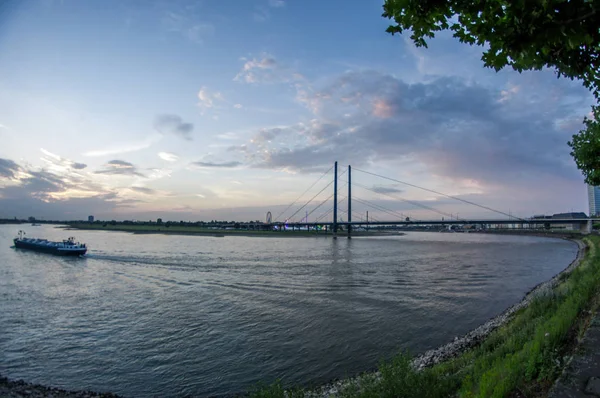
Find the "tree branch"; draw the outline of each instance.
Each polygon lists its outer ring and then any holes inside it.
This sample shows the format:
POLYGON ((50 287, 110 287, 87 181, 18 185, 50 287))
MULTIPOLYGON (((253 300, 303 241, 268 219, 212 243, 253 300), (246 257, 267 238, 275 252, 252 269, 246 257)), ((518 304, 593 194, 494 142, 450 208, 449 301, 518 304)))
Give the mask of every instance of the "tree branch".
POLYGON ((594 8, 592 11, 584 15, 577 18, 573 18, 559 23, 561 25, 569 24, 570 23, 575 22, 579 22, 596 14, 596 10, 594 8))

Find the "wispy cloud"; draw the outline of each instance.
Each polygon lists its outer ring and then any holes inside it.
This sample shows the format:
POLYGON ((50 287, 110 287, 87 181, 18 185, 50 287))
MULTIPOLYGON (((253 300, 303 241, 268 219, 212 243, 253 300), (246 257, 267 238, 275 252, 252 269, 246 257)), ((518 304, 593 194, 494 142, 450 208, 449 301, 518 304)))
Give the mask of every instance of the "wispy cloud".
POLYGON ((95 171, 96 174, 121 175, 128 176, 132 176, 145 177, 145 175, 139 172, 135 166, 132 163, 121 160, 111 160, 105 164, 103 169, 95 171))
POLYGON ((0 177, 3 177, 8 179, 12 179, 16 177, 16 174, 19 170, 20 169, 18 165, 13 161, 9 159, 6 159, 0 158, 0 177))
POLYGON ((55 168, 64 169, 71 169, 80 170, 84 169, 88 166, 83 163, 78 163, 62 157, 47 150, 43 148, 40 148, 40 151, 46 156, 41 158, 42 161, 44 161, 50 165, 55 168))
POLYGON ((254 21, 259 23, 265 22, 271 18, 271 13, 270 8, 280 8, 285 6, 285 0, 268 0, 265 5, 256 5, 254 9, 253 16, 254 21))
POLYGON ((148 195, 152 195, 156 193, 157 192, 153 189, 145 187, 137 186, 133 186, 128 189, 130 189, 136 192, 148 195))
POLYGON ((273 56, 265 53, 259 57, 255 57, 251 59, 244 58, 240 59, 245 62, 240 72, 234 77, 234 81, 249 83, 282 83, 300 80, 302 80, 303 76, 287 67, 280 64, 277 61, 273 56))
POLYGON ((235 103, 234 108, 239 109, 243 108, 244 107, 240 104, 236 104, 235 103))
POLYGON ((206 22, 199 22, 195 21, 191 18, 183 13, 170 11, 165 15, 162 22, 164 27, 167 31, 179 34, 185 38, 195 43, 202 44, 207 38, 212 37, 215 33, 216 29, 213 24, 206 22))
POLYGON ((159 132, 166 135, 171 134, 176 135, 186 140, 190 141, 193 139, 191 134, 195 126, 191 123, 184 122, 180 116, 171 114, 164 114, 156 117, 154 124, 155 129, 159 132))
POLYGON ((257 22, 261 23, 267 21, 270 17, 270 13, 267 8, 268 7, 261 6, 257 6, 254 11, 252 15, 255 22, 257 22))
POLYGON ((404 192, 403 191, 402 189, 397 188, 393 186, 388 186, 376 185, 371 188, 371 190, 375 192, 383 194, 400 193, 404 192))
POLYGON ((203 114, 207 110, 215 107, 216 103, 225 101, 223 95, 219 92, 210 92, 206 87, 202 87, 198 93, 198 97, 199 101, 198 104, 203 114))
POLYGON ((203 168, 234 168, 238 167, 242 165, 242 163, 238 161, 232 161, 219 163, 213 162, 208 162, 198 161, 196 162, 192 162, 193 165, 203 168))
POLYGON ((234 132, 225 132, 227 133, 222 133, 217 135, 217 138, 224 140, 233 140, 238 139, 238 134, 234 132))
POLYGON ((216 29, 214 25, 207 23, 203 23, 199 24, 196 24, 186 29, 184 33, 188 39, 197 43, 203 43, 206 38, 214 35, 216 29))
POLYGON ((83 153, 83 156, 90 157, 97 157, 108 156, 139 151, 148 148, 162 139, 162 134, 153 134, 148 137, 142 141, 137 143, 123 143, 118 146, 116 146, 104 149, 99 149, 93 150, 83 153))
POLYGON ((500 97, 497 102, 505 102, 507 101, 512 97, 519 93, 520 88, 519 86, 509 85, 509 86, 506 90, 502 90, 500 93, 500 97))
POLYGON ((173 153, 167 152, 159 152, 158 155, 160 158, 166 161, 171 162, 176 162, 179 158, 179 156, 173 153))

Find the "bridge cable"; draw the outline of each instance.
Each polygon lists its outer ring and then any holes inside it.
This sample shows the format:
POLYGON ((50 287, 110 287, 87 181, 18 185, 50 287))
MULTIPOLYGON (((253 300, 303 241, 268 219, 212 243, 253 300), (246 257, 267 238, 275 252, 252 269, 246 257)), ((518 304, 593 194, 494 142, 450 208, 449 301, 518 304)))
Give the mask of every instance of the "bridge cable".
POLYGON ((362 199, 362 201, 367 202, 371 204, 371 207, 374 207, 378 210, 390 212, 395 214, 392 215, 398 216, 402 218, 410 217, 410 215, 397 211, 387 208, 383 205, 379 205, 371 201, 364 199, 362 199))
MULTIPOLYGON (((318 193, 294 213, 289 217, 288 216, 287 220, 291 221, 292 218, 301 210, 305 207, 321 193, 327 188, 333 184, 333 181, 332 181, 326 186, 318 193)), ((340 190, 346 186, 347 186, 347 181, 344 186, 338 187, 338 195, 340 190)), ((346 171, 345 171, 338 175, 338 179, 346 173, 346 171)), ((332 198, 335 195, 331 194, 329 198, 324 201, 326 201, 332 198)), ((328 173, 334 167, 332 166, 326 173, 328 173)), ((311 187, 315 185, 317 183, 315 182, 311 187)), ((312 214, 312 210, 309 214, 308 215, 312 214)), ((318 205, 317 208, 321 206, 322 205, 318 205)), ((280 214, 280 215, 284 213, 287 209, 285 211, 280 214)), ((291 205, 287 208, 291 207, 291 205)), ((323 177, 322 175, 321 178, 323 177)), ((301 195, 302 196, 305 194, 301 195)))
MULTIPOLYGON (((332 206, 329 210, 317 218, 315 222, 317 222, 319 221, 326 216, 333 212, 333 208, 332 206)), ((342 202, 347 199, 347 196, 338 201, 338 210, 343 212, 346 213, 348 212, 341 209, 339 207, 342 202)), ((322 204, 325 203, 333 197, 333 195, 332 195, 324 201, 323 200, 322 204)), ((309 216, 312 212, 308 214, 309 216)), ((313 211, 317 209, 315 207, 315 209, 313 211)), ((320 206, 321 205, 317 206, 320 207, 320 206)))
POLYGON ((334 195, 333 194, 324 200, 309 212, 306 217, 307 217, 307 220, 306 220, 308 223, 308 216, 312 215, 313 213, 323 205, 333 198, 334 195))
POLYGON ((505 212, 491 208, 487 206, 481 205, 471 201, 446 194, 433 190, 402 181, 381 175, 356 168, 353 168, 353 170, 368 174, 385 179, 420 189, 426 191, 450 198, 456 200, 491 211, 500 214, 507 216, 510 218, 514 218, 521 221, 528 221, 505 212))
POLYGON ((356 200, 358 202, 363 204, 376 210, 381 211, 396 217, 400 216, 401 219, 406 218, 406 215, 388 209, 375 204, 371 202, 365 200, 361 200, 361 199, 354 196, 352 201, 356 200))
MULTIPOLYGON (((455 218, 452 214, 441 211, 429 206, 413 201, 381 192, 378 192, 361 184, 352 183, 357 186, 375 193, 381 195, 387 196, 394 199, 403 201, 411 204, 437 213, 446 216, 451 218, 449 219, 455 218)), ((455 219, 466 222, 466 220, 457 218, 455 219)))
POLYGON ((328 184, 320 191, 315 195, 301 207, 294 213, 288 218, 288 220, 291 219, 304 208, 311 202, 319 195, 324 191, 335 182, 333 180, 328 184))
POLYGON ((333 208, 332 206, 329 210, 317 218, 316 221, 317 222, 321 221, 322 219, 328 215, 333 212, 333 208))
MULTIPOLYGON (((331 195, 320 203, 314 208, 309 212, 307 214, 305 217, 307 218, 306 222, 308 222, 308 216, 312 215, 314 212, 315 211, 328 201, 332 199, 334 196, 334 194, 331 194, 331 195)), ((338 202, 338 206, 344 199, 348 198, 347 197, 338 202)), ((347 186, 347 183, 346 184, 347 186)), ((338 190, 339 192, 339 189, 338 190)))
POLYGON ((272 221, 276 221, 299 200, 311 189, 326 175, 332 170, 334 166, 331 166, 327 171, 323 173, 320 177, 293 202, 272 221))

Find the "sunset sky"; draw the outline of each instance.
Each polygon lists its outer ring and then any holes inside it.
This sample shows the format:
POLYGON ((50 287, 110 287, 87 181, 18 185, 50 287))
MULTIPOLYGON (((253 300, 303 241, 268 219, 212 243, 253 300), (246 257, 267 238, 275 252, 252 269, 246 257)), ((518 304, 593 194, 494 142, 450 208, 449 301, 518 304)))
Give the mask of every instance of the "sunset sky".
MULTIPOLYGON (((568 139, 580 129, 594 99, 580 82, 557 78, 552 70, 522 73, 506 70, 497 73, 482 66, 480 47, 470 47, 442 33, 426 49, 416 48, 406 36, 391 36, 384 31, 390 22, 382 17, 382 1, 251 0, 157 1, 10 0, 0 3, 0 218, 33 216, 49 219, 80 219, 92 214, 101 219, 254 220, 282 211, 338 160, 341 168, 348 165, 460 197, 521 216, 568 211, 587 211, 586 187, 569 154, 568 139)), ((408 186, 356 172, 352 180, 386 196, 356 187, 356 196, 418 218, 436 218, 440 215, 391 198, 396 196, 462 216, 501 217, 408 186)), ((329 173, 299 201, 301 205, 331 181, 329 173)), ((317 198, 323 200, 331 194, 329 187, 317 198)), ((356 210, 362 214, 367 208, 356 203, 356 210)), ((313 217, 328 210, 327 203, 313 217)))

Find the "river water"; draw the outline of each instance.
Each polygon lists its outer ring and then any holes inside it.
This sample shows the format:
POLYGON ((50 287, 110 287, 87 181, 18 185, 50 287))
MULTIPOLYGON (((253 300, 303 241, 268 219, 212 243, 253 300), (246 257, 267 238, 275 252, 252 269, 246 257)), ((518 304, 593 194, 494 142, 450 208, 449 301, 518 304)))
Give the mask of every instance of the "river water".
POLYGON ((379 360, 407 348, 414 355, 449 341, 486 321, 520 300, 528 290, 564 269, 576 257, 577 245, 563 240, 532 237, 452 233, 409 233, 404 236, 344 239, 316 238, 275 238, 144 235, 97 231, 66 231, 46 225, 40 227, 0 225, 0 375, 63 388, 114 392, 128 397, 167 396, 219 396, 244 392, 260 381, 271 382, 280 377, 286 384, 310 386, 375 368, 379 360), (87 258, 66 258, 9 248, 18 229, 25 229, 29 236, 60 240, 72 234, 91 248, 87 258))

